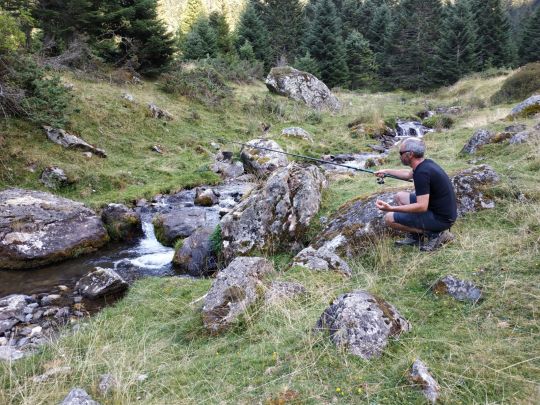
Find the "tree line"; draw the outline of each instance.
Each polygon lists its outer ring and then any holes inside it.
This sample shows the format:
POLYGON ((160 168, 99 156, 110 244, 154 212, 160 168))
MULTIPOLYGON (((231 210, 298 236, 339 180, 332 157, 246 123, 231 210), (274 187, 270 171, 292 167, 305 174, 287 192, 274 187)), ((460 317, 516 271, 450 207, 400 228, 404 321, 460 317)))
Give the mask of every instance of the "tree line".
POLYGON ((440 0, 310 0, 306 3, 299 0, 249 0, 234 30, 229 25, 223 11, 204 15, 202 0, 188 0, 177 33, 169 33, 157 14, 157 0, 0 0, 0 17, 1 27, 0 52, 10 41, 21 42, 28 51, 36 49, 53 56, 66 51, 73 43, 83 41, 97 57, 116 66, 129 66, 148 76, 165 71, 173 59, 196 60, 217 58, 227 61, 244 60, 263 64, 266 70, 274 66, 287 64, 314 74, 331 86, 383 89, 427 89, 452 83, 467 74, 492 68, 512 67, 540 60, 540 7, 535 7, 519 25, 518 35, 513 35, 507 10, 502 0, 458 0, 444 3, 440 0), (36 39, 36 27, 40 35, 36 39))

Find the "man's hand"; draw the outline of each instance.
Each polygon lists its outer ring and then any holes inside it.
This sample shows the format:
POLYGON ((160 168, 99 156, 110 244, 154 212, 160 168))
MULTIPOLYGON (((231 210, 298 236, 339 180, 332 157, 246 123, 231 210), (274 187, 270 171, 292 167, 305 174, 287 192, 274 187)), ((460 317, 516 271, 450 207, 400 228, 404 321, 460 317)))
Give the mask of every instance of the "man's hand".
POLYGON ((376 172, 375 170, 374 175, 380 178, 384 178, 385 174, 386 174, 388 169, 382 169, 377 171, 376 172))
POLYGON ((381 200, 377 200, 375 204, 377 208, 381 210, 382 211, 392 211, 393 209, 393 207, 389 204, 381 200))

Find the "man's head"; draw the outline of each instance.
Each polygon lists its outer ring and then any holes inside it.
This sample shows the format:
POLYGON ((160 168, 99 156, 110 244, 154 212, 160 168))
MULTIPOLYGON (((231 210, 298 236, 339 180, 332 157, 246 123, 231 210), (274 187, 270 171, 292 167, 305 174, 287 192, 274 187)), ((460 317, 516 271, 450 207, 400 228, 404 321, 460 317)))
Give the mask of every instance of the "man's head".
POLYGON ((415 138, 409 138, 404 140, 400 147, 400 156, 401 162, 405 165, 410 165, 413 159, 423 159, 426 147, 423 141, 415 138))

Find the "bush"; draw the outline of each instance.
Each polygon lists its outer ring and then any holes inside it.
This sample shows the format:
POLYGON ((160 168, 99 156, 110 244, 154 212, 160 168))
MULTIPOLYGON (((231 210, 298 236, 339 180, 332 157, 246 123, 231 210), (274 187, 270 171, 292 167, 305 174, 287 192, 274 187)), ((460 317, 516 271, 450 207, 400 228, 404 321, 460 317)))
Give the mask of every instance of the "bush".
POLYGON ((68 107, 71 97, 68 90, 61 82, 59 77, 55 75, 50 76, 31 56, 13 55, 0 57, 0 85, 4 90, 0 96, 0 106, 4 115, 22 117, 40 125, 50 125, 56 127, 64 127, 67 122, 68 107))
POLYGON ((423 120, 422 124, 427 127, 439 130, 444 128, 446 129, 451 128, 454 123, 454 119, 450 116, 446 115, 433 115, 435 116, 428 117, 423 120))
POLYGON ((15 51, 21 47, 24 43, 25 37, 22 31, 19 29, 17 21, 14 18, 0 10, 0 53, 7 53, 15 51))
POLYGON ((526 65, 514 74, 505 80, 500 90, 493 95, 491 99, 492 103, 497 104, 515 101, 521 101, 529 97, 540 90, 540 62, 534 62, 526 65))
POLYGON ((216 105, 220 104, 222 100, 232 95, 232 89, 226 85, 224 78, 217 70, 208 65, 204 65, 187 70, 184 66, 178 66, 176 70, 162 75, 162 79, 160 85, 160 89, 165 92, 172 94, 181 95, 208 105, 216 105))
POLYGON ((264 72, 264 66, 262 62, 239 59, 238 57, 234 56, 228 57, 221 57, 210 59, 206 59, 200 62, 200 66, 210 67, 219 72, 223 76, 225 80, 240 83, 250 83, 263 78, 264 72))

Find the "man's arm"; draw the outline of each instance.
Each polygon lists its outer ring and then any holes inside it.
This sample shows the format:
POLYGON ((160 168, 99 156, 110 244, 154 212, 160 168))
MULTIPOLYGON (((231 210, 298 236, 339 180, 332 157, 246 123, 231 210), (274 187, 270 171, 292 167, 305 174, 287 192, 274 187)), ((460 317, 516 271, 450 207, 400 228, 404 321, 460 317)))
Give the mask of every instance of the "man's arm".
POLYGON ((384 169, 374 172, 375 176, 381 177, 385 175, 383 174, 388 174, 400 178, 398 179, 409 180, 413 178, 413 172, 412 170, 402 169, 384 169))
POLYGON ((417 202, 412 204, 397 206, 393 206, 381 200, 376 200, 376 205, 381 211, 394 212, 416 213, 420 213, 428 211, 429 199, 429 194, 424 194, 426 195, 417 196, 417 202))

